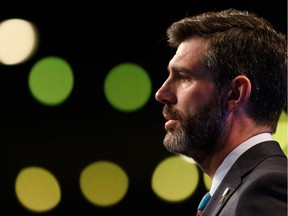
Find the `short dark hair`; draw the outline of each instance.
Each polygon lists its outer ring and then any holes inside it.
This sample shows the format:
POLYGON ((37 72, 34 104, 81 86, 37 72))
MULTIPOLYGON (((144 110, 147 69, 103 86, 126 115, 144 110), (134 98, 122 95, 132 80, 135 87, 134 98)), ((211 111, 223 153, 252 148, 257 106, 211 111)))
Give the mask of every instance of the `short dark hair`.
POLYGON ((208 45, 206 52, 203 57, 203 62, 214 74, 215 80, 220 88, 231 81, 234 77, 241 74, 247 76, 250 80, 252 87, 251 95, 248 103, 249 107, 247 114, 259 124, 272 126, 274 132, 276 131, 277 123, 283 110, 287 111, 287 50, 286 35, 278 31, 266 20, 251 12, 245 11, 240 11, 233 8, 221 11, 213 11, 190 17, 186 17, 172 24, 167 30, 168 43, 172 48, 176 48, 185 40, 198 37, 207 39, 208 45))

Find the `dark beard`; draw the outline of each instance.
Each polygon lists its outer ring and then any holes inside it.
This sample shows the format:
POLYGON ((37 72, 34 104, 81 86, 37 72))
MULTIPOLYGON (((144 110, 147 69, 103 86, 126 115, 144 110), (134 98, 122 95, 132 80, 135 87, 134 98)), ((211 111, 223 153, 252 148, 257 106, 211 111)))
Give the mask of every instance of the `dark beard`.
POLYGON ((168 131, 164 139, 164 144, 168 151, 175 153, 184 155, 191 158, 198 163, 202 163, 206 159, 211 157, 221 146, 221 142, 224 138, 223 136, 225 128, 225 116, 222 108, 222 104, 221 97, 216 93, 212 98, 212 100, 200 111, 195 114, 193 114, 186 116, 178 110, 173 110, 167 105, 164 106, 163 112, 169 113, 172 116, 179 120, 181 126, 173 131, 168 131))

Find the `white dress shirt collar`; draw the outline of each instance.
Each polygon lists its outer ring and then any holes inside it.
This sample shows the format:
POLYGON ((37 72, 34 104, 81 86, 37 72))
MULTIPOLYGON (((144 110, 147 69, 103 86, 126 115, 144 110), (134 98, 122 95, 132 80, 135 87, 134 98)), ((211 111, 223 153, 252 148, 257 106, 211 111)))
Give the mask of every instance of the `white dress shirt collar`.
POLYGON ((237 147, 231 152, 228 155, 221 164, 216 171, 212 181, 212 186, 211 184, 210 192, 211 196, 212 196, 229 170, 238 158, 246 151, 250 148, 259 143, 264 141, 273 140, 272 135, 269 133, 263 133, 252 137, 241 144, 237 147))

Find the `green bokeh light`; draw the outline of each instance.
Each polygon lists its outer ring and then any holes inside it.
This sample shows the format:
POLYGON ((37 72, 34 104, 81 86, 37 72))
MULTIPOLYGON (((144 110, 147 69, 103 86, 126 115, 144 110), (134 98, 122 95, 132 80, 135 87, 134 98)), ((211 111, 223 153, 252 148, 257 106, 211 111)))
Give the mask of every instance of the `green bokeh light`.
POLYGON ((47 57, 40 60, 33 66, 30 72, 29 76, 28 83, 31 93, 37 101, 45 105, 53 106, 58 105, 62 103, 67 99, 71 92, 74 84, 74 78, 72 70, 70 66, 64 59, 57 57, 51 56, 53 57, 47 57))
POLYGON ((212 181, 210 177, 205 173, 203 173, 203 179, 205 187, 207 190, 208 191, 209 191, 212 185, 212 181))
POLYGON ((152 86, 150 78, 147 72, 140 66, 136 64, 130 63, 122 63, 112 68, 109 72, 105 80, 104 85, 104 91, 106 98, 112 107, 120 111, 125 112, 130 112, 138 110, 144 106, 148 100, 151 94, 152 86))
POLYGON ((281 114, 280 118, 277 125, 277 129, 275 133, 274 135, 273 133, 273 138, 280 143, 280 145, 287 157, 288 138, 288 136, 287 129, 288 131, 287 120, 287 114, 284 110, 281 114))

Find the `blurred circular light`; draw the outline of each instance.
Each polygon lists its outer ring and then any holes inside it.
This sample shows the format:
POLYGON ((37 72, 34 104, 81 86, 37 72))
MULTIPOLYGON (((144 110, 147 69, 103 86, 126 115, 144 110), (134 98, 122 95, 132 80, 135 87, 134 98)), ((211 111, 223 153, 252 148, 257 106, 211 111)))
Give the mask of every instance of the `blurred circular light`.
POLYGON ((147 72, 140 66, 136 64, 130 63, 122 63, 112 68, 107 75, 104 84, 104 92, 107 99, 111 106, 120 111, 125 112, 130 112, 138 110, 144 106, 148 100, 151 94, 152 86, 150 78, 147 72))
POLYGON ((65 101, 69 96, 72 91, 74 83, 74 78, 72 70, 68 62, 61 58, 53 56, 49 57, 46 57, 38 61, 32 68, 29 75, 28 83, 31 93, 35 99, 44 105, 53 106, 59 105, 65 101))
POLYGON ((288 142, 288 136, 287 129, 288 131, 287 122, 287 114, 284 110, 281 114, 280 118, 278 122, 276 132, 272 135, 275 140, 278 141, 282 149, 286 155, 287 156, 288 156, 287 152, 288 142))
POLYGON ((80 178, 80 187, 84 197, 91 203, 98 206, 102 207, 106 207, 114 205, 118 203, 123 199, 126 194, 128 187, 129 180, 127 175, 123 169, 118 165, 112 162, 108 161, 98 161, 87 166, 82 172, 80 178))
POLYGON ((188 162, 187 160, 180 156, 172 156, 164 160, 158 165, 154 171, 152 178, 152 188, 156 195, 160 198, 166 201, 173 202, 177 202, 182 201, 186 199, 193 194, 199 182, 199 173, 197 167, 195 163, 188 162))
POLYGON ((37 31, 35 27, 32 23, 22 19, 8 19, 0 23, 0 63, 8 65, 13 65, 21 63, 25 61, 30 58, 35 51, 38 45, 38 35, 37 31))
POLYGON ((18 175, 16 179, 15 187, 16 195, 21 204, 26 208, 31 211, 36 212, 46 212, 52 209, 57 206, 60 201, 61 197, 61 192, 59 184, 57 180, 52 173, 45 169, 40 167, 29 167, 21 170, 18 175))

